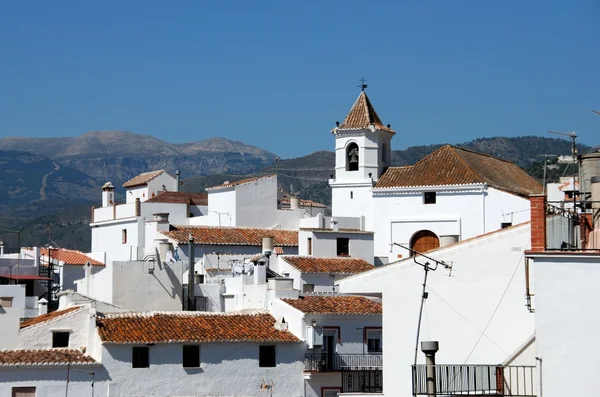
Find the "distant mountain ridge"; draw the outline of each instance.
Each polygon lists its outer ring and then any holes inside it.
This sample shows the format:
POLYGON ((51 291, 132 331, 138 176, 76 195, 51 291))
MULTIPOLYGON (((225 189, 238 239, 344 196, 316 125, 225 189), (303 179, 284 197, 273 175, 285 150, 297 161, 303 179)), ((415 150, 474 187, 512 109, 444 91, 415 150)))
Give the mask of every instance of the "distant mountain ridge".
POLYGON ((15 150, 35 153, 56 161, 63 165, 82 171, 95 178, 119 184, 142 172, 152 169, 164 169, 173 172, 178 168, 184 176, 209 175, 215 173, 248 173, 256 171, 272 163, 276 155, 260 148, 240 142, 218 137, 196 142, 178 144, 168 143, 152 136, 121 131, 95 131, 71 138, 28 138, 14 137, 0 138, 0 150, 15 150))

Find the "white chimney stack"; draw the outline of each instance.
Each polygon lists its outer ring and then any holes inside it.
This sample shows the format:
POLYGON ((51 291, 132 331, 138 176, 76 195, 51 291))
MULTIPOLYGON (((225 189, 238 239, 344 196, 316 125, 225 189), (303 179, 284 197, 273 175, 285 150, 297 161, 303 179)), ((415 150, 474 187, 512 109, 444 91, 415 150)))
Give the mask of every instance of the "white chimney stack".
POLYGON ((111 206, 115 204, 114 193, 115 188, 113 184, 110 182, 106 182, 102 187, 102 207, 106 207, 111 206))

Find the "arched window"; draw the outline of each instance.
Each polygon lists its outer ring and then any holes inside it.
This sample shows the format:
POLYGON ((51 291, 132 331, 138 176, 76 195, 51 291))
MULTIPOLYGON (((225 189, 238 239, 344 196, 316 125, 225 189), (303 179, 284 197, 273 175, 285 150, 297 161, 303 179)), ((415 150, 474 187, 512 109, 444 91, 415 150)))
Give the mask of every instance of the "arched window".
POLYGON ((358 171, 359 167, 359 149, 356 143, 352 142, 347 146, 346 153, 346 171, 358 171))
POLYGON ((388 161, 387 156, 387 146, 384 142, 382 145, 381 151, 382 150, 381 156, 382 162, 386 163, 388 161))
MULTIPOLYGON (((434 233, 428 230, 421 230, 413 235, 410 242, 410 248, 415 251, 422 253, 435 249, 440 247, 439 237, 434 233)), ((411 251, 411 257, 415 253, 411 251)))

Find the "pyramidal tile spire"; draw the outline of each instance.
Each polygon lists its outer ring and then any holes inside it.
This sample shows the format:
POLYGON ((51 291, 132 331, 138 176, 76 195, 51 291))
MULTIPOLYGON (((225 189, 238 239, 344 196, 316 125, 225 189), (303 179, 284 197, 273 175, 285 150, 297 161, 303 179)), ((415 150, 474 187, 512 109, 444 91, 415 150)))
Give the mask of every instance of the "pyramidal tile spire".
POLYGON ((369 129, 372 124, 376 129, 394 133, 392 129, 384 125, 370 101, 365 91, 361 91, 353 106, 347 115, 343 123, 331 132, 338 130, 352 130, 369 129))

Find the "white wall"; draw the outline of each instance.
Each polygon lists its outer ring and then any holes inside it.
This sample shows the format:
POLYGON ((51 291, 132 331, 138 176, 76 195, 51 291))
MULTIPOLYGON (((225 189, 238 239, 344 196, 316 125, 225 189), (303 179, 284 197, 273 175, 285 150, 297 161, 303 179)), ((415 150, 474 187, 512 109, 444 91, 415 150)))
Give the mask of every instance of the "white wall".
POLYGON ((223 226, 236 226, 236 192, 234 188, 215 191, 209 191, 208 196, 208 215, 205 217, 190 219, 190 224, 198 225, 223 226))
POLYGON ((113 263, 113 298, 111 303, 133 310, 142 311, 147 310, 170 311, 177 311, 182 310, 182 284, 187 284, 187 278, 184 282, 184 272, 187 267, 182 261, 165 263, 136 261, 118 261, 113 263))
POLYGON ((379 219, 373 213, 375 203, 372 197, 372 183, 370 182, 363 184, 343 184, 337 181, 334 183, 330 181, 332 196, 332 217, 357 217, 364 216, 366 230, 374 230, 374 223, 373 219, 379 219))
POLYGON ((7 349, 12 349, 16 347, 18 342, 19 336, 20 319, 25 316, 25 285, 0 285, 0 297, 11 297, 13 298, 11 307, 6 307, 0 306, 0 336, 0 350, 7 349))
POLYGON ((536 344, 537 354, 541 361, 544 397, 552 397, 570 395, 591 395, 597 387, 597 360, 599 349, 597 345, 597 337, 600 332, 600 319, 597 315, 598 285, 600 281, 600 257, 597 253, 565 255, 551 253, 545 255, 532 254, 534 259, 536 344))
POLYGON ((347 232, 331 232, 329 231, 321 232, 313 230, 301 230, 299 233, 299 251, 304 255, 308 255, 308 238, 312 238, 312 257, 337 257, 337 238, 349 238, 349 253, 350 257, 363 259, 372 264, 374 260, 373 252, 374 248, 374 235, 371 233, 363 233, 359 232, 355 233, 347 232))
MULTIPOLYGON (((530 246, 530 226, 526 224, 436 251, 430 255, 453 264, 452 272, 441 267, 436 271, 429 273, 428 284, 429 297, 426 303, 426 319, 422 321, 421 340, 436 340, 440 342, 440 350, 437 355, 437 362, 451 364, 496 364, 502 362, 534 333, 533 315, 525 308, 524 287, 525 280, 523 251, 530 246)), ((424 270, 411 259, 399 263, 380 268, 341 280, 339 284, 341 293, 358 293, 383 294, 384 357, 384 393, 411 394, 411 365, 414 357, 415 337, 421 298, 424 270)), ((419 363, 424 361, 423 355, 419 353, 419 363)))
POLYGON ((514 225, 526 222, 530 220, 530 203, 528 199, 489 187, 486 199, 486 232, 496 230, 501 228, 501 223, 506 222, 510 222, 514 225))
POLYGON ((265 394, 259 387, 263 379, 275 384, 273 396, 290 397, 303 397, 303 366, 304 352, 302 343, 280 344, 276 347, 277 366, 273 368, 261 368, 258 364, 259 345, 247 343, 206 343, 200 345, 201 368, 197 369, 183 369, 182 364, 182 348, 180 344, 160 344, 150 347, 150 367, 142 369, 131 368, 131 353, 132 345, 104 345, 104 364, 111 378, 110 393, 117 396, 169 396, 174 395, 203 396, 244 396, 265 394))
POLYGON ((52 335, 53 331, 70 331, 69 342, 69 348, 74 349, 80 349, 80 348, 89 346, 90 330, 95 330, 95 317, 90 319, 90 312, 87 307, 83 307, 79 310, 75 310, 55 319, 51 321, 37 324, 24 328, 20 332, 19 341, 17 349, 52 349, 52 335))
POLYGON ((277 223, 277 179, 275 175, 274 177, 262 178, 256 181, 239 185, 235 187, 236 201, 236 226, 259 227, 263 227, 267 228, 272 227, 277 223))
MULTIPOLYGON (((36 387, 36 397, 64 397, 66 393, 66 380, 67 366, 59 367, 37 366, 33 367, 0 367, 0 396, 12 396, 12 387, 36 387)), ((101 366, 73 366, 69 372, 69 381, 68 392, 69 396, 91 396, 93 390, 95 396, 109 396, 108 378, 106 372, 101 366), (92 377, 88 372, 94 372, 94 378, 95 382, 92 389, 92 377)))

